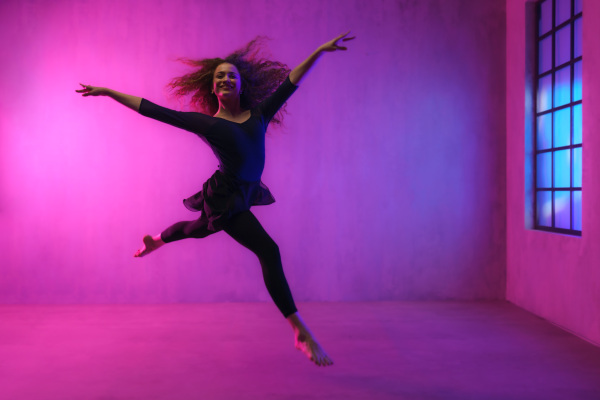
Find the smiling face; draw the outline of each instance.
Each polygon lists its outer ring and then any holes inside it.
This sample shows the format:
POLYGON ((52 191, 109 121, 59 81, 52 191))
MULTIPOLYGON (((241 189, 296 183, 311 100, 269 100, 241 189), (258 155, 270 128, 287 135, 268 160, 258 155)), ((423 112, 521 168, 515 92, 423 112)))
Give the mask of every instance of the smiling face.
POLYGON ((233 64, 227 63, 222 63, 215 70, 213 78, 213 90, 215 95, 220 99, 235 97, 240 96, 241 84, 242 84, 240 75, 238 69, 233 64))

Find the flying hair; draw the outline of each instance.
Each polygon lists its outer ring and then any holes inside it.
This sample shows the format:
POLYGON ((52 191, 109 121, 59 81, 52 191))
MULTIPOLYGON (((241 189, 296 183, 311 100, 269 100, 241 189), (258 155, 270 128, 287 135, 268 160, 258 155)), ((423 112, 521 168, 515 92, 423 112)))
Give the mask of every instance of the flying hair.
MULTIPOLYGON (((286 64, 268 59, 264 55, 265 41, 269 38, 262 36, 258 36, 240 49, 223 58, 206 58, 197 60, 185 58, 179 58, 178 60, 189 66, 194 68, 194 71, 179 77, 172 79, 168 86, 175 96, 180 98, 190 96, 190 103, 192 107, 211 115, 217 114, 219 105, 216 96, 211 93, 213 85, 213 78, 216 68, 223 63, 233 64, 238 70, 240 74, 243 92, 240 96, 240 106, 245 109, 251 109, 258 105, 276 90, 289 74, 290 70, 286 64)), ((281 125, 285 110, 284 104, 270 122, 281 125)))

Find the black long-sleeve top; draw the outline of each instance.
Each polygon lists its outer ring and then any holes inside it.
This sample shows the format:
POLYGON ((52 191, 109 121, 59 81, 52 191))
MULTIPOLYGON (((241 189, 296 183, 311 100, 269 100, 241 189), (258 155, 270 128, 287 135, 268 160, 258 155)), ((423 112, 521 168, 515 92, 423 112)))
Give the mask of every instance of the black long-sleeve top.
POLYGON ((260 180, 265 164, 265 135, 268 124, 279 109, 295 91, 298 87, 291 83, 288 76, 275 92, 252 110, 250 118, 244 122, 238 123, 196 112, 182 112, 169 109, 155 104, 145 99, 142 100, 139 110, 140 114, 197 134, 210 146, 220 163, 219 169, 224 173, 246 182, 255 182, 260 180))

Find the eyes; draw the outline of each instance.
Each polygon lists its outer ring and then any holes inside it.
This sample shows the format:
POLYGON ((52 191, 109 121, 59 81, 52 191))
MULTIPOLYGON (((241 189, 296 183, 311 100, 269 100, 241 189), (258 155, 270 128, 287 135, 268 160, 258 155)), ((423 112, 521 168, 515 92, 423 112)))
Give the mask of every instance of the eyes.
POLYGON ((238 79, 238 75, 236 73, 232 72, 231 72, 227 74, 223 72, 220 72, 215 75, 216 80, 217 79, 222 79, 226 77, 228 75, 230 79, 238 79))

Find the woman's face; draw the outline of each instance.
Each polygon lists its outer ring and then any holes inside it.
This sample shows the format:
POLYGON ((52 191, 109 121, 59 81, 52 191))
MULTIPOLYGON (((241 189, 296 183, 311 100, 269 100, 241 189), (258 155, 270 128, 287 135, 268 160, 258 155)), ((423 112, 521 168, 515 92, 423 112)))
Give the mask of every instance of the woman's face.
POLYGON ((216 69, 213 78, 213 90, 215 95, 219 98, 236 97, 240 95, 241 87, 241 78, 238 69, 233 64, 227 63, 221 63, 216 69))

